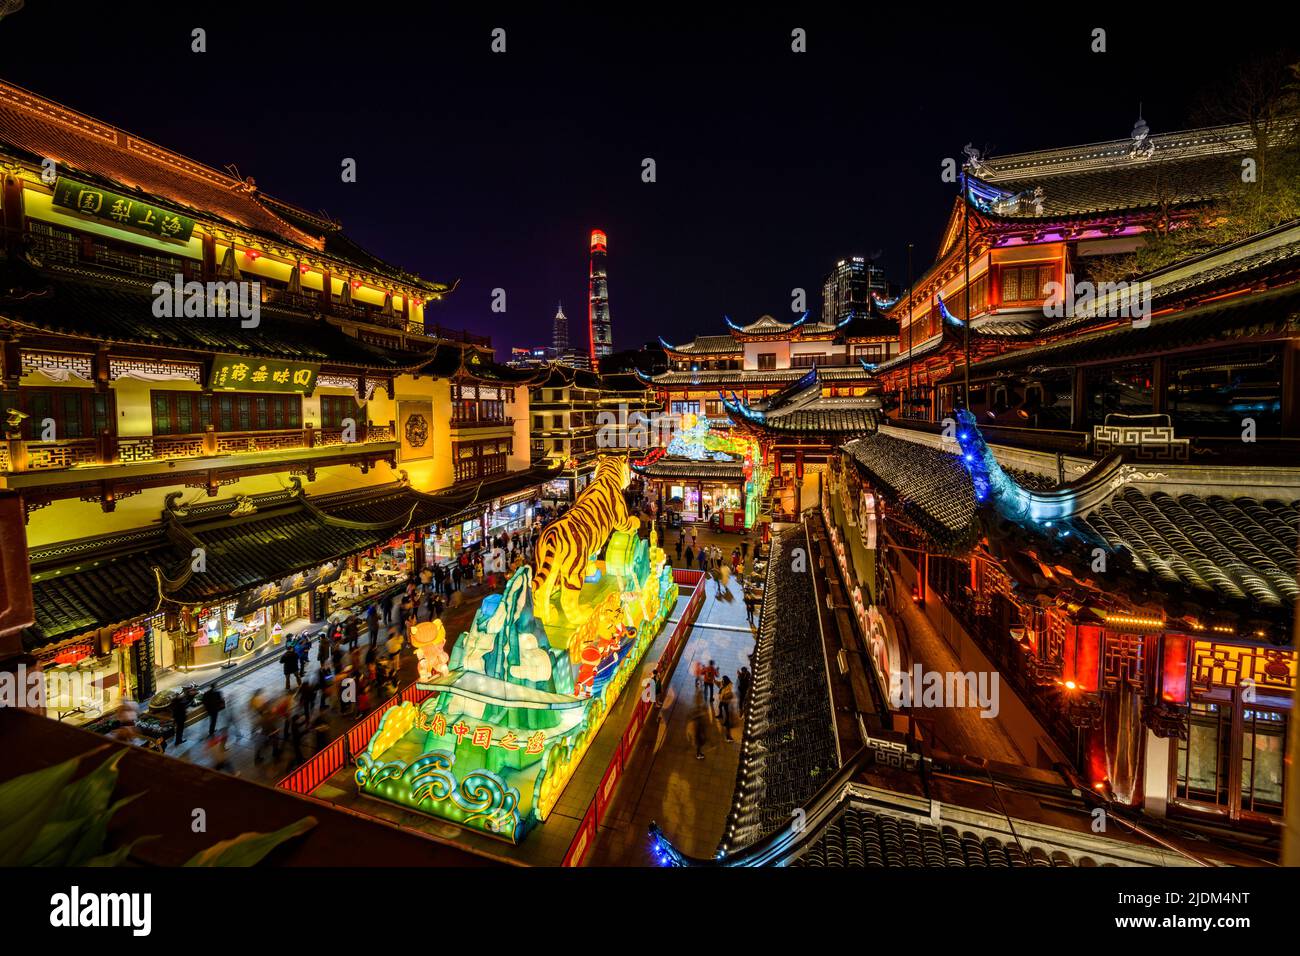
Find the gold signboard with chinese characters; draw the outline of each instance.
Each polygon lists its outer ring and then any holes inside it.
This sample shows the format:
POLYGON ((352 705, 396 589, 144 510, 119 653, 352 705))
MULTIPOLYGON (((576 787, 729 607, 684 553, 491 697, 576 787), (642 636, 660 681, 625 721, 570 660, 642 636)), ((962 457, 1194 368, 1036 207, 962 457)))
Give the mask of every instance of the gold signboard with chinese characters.
POLYGON ((244 356, 218 355, 213 362, 210 388, 250 391, 299 392, 310 395, 314 390, 319 370, 319 365, 275 359, 261 359, 244 356))
POLYGON ((156 237, 185 243, 191 238, 196 223, 186 216, 104 189, 59 176, 54 187, 53 204, 90 217, 144 232, 156 237))

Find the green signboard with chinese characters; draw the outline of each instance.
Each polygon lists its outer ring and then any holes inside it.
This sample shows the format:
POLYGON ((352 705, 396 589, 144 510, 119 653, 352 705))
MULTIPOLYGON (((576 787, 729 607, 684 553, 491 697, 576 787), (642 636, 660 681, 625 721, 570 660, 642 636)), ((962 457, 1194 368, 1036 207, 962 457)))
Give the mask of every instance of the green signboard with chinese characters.
POLYGON ((185 242, 191 238, 195 224, 190 218, 108 190, 59 176, 55 184, 53 200, 54 205, 75 211, 81 214, 151 234, 160 238, 185 242))
POLYGON ((214 359, 210 388, 252 391, 299 392, 311 394, 314 390, 319 369, 319 365, 282 360, 255 358, 244 356, 219 355, 214 359))

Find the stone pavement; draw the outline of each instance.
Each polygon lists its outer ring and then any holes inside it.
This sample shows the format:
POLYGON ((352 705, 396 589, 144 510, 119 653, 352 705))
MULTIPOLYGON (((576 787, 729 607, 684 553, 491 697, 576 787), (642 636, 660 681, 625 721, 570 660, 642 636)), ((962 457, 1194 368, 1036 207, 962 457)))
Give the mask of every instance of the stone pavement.
MULTIPOLYGON (((725 741, 715 708, 707 708, 702 690, 696 688, 692 665, 715 660, 721 674, 735 679, 741 665, 747 665, 755 644, 754 633, 748 625, 739 582, 733 576, 720 599, 714 581, 705 581, 706 596, 663 699, 657 722, 647 725, 602 824, 586 865, 653 865, 648 836, 648 824, 656 821, 684 854, 710 857, 717 851, 731 803, 739 764, 740 714, 735 715, 731 744, 725 741), (698 761, 687 724, 697 715, 708 721, 709 732, 703 759, 698 761)), ((737 541, 736 535, 718 535, 722 539, 737 541)))
MULTIPOLYGON (((286 775, 292 766, 291 747, 284 747, 278 759, 267 758, 260 764, 254 760, 255 740, 249 702, 259 688, 274 697, 284 692, 284 675, 277 661, 284 647, 280 644, 276 653, 264 658, 261 666, 250 668, 232 681, 220 685, 227 704, 218 721, 218 729, 228 729, 226 772, 272 785, 286 775)), ((215 768, 221 756, 208 744, 206 715, 187 726, 182 744, 178 747, 169 740, 166 755, 215 768)), ((450 645, 461 632, 468 629, 483 598, 495 592, 483 586, 464 589, 461 605, 445 610, 442 617, 450 645)), ((328 731, 318 747, 314 733, 308 733, 303 756, 308 759, 328 742, 342 735, 358 719, 357 715, 346 716, 327 710, 328 731)), ((407 648, 402 654, 398 686, 405 687, 416 679, 415 655, 407 648)), ((307 674, 316 675, 319 667, 314 646, 308 657, 307 674)), ((369 644, 364 625, 358 645, 364 652, 369 644)), ((418 619, 427 620, 427 613, 421 608, 418 619)), ((380 651, 382 655, 383 629, 381 624, 380 651)), ((372 700, 373 706, 380 706, 382 700, 372 700)), ((201 705, 194 710, 202 715, 201 705)))

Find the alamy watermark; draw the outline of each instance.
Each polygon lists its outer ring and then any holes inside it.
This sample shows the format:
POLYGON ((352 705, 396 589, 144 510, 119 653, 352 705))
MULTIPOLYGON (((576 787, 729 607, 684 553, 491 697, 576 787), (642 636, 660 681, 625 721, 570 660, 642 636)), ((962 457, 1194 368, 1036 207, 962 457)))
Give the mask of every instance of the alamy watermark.
POLYGON ((926 671, 918 662, 910 672, 896 672, 891 675, 890 702, 896 708, 955 708, 978 707, 982 718, 995 719, 1000 711, 1000 681, 998 672, 926 671))
POLYGON ((607 449, 623 449, 646 450, 654 448, 666 448, 682 427, 681 416, 674 414, 648 413, 630 410, 628 405, 622 403, 617 412, 609 410, 599 412, 596 419, 597 431, 597 447, 607 449))
POLYGON ((0 707, 22 708, 33 710, 51 708, 63 710, 79 710, 94 715, 102 710, 101 688, 108 674, 101 670, 42 671, 37 669, 28 669, 25 663, 19 663, 13 672, 0 672, 0 707))
POLYGON ((183 275, 176 273, 171 283, 161 279, 153 285, 151 290, 155 297, 152 310, 156 318, 240 318, 242 328, 256 328, 260 323, 261 281, 239 281, 211 282, 186 281, 183 275))
POLYGON ((1150 324, 1152 289, 1151 283, 1146 281, 1134 282, 1127 281, 1095 283, 1085 280, 1076 280, 1072 273, 1066 273, 1064 282, 1050 281, 1043 286, 1046 299, 1042 308, 1047 318, 1058 319, 1084 315, 1100 318, 1130 318, 1135 328, 1143 328, 1150 324))

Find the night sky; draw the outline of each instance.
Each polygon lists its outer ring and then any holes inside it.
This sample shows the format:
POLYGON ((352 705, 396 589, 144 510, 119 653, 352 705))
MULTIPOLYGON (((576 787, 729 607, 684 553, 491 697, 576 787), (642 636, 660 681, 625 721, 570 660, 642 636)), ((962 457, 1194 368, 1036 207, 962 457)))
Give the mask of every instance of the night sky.
POLYGON ((909 4, 919 15, 912 21, 873 11, 710 20, 693 5, 627 4, 628 15, 524 14, 485 6, 468 14, 447 14, 424 4, 348 4, 346 16, 325 16, 310 4, 207 4, 76 4, 29 0, 25 9, 0 22, 0 77, 221 169, 231 163, 272 195, 339 219, 361 245, 427 278, 462 283, 432 314, 442 324, 490 333, 501 357, 512 347, 547 344, 558 299, 585 346, 587 237, 596 225, 609 233, 609 288, 616 349, 634 347, 660 333, 671 342, 724 331, 723 314, 747 322, 763 313, 789 315, 791 288, 807 288, 810 308, 819 309, 821 280, 836 258, 879 253, 892 282, 906 283, 906 244, 914 242, 917 273, 931 262, 956 187, 940 182, 940 162, 971 140, 989 156, 1128 136, 1141 103, 1154 134, 1190 126, 1200 91, 1254 50, 1272 48, 1259 21, 1212 23, 1188 6, 1187 26, 1134 19, 1132 3, 1111 13, 1083 6, 1052 23, 1046 9, 997 5, 991 18, 967 23, 931 4, 909 4), (1107 28, 1108 53, 1090 53, 1091 30, 1107 28), (791 53, 790 30, 808 30, 808 53, 791 53), (507 53, 490 53, 490 30, 507 29, 507 53), (342 158, 358 160, 358 183, 341 183, 342 158), (206 28, 208 53, 192 54, 190 30, 206 28), (657 183, 641 182, 641 161, 650 156, 657 163, 657 183), (492 288, 507 292, 506 315, 490 312, 492 288))

